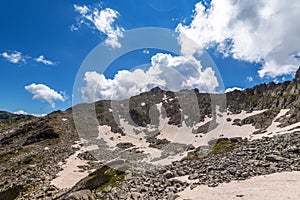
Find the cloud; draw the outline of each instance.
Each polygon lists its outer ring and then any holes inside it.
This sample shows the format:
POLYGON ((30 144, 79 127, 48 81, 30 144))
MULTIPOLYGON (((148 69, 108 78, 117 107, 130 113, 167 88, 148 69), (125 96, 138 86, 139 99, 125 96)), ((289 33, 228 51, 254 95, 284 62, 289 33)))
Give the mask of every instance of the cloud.
POLYGON ((25 57, 23 57, 21 52, 15 51, 11 52, 13 53, 4 52, 0 55, 3 55, 1 56, 5 58, 10 62, 16 64, 20 63, 21 62, 25 63, 25 57))
POLYGON ((142 52, 145 54, 149 54, 151 52, 147 49, 144 49, 142 52))
POLYGON ((253 81, 253 77, 251 76, 247 76, 246 78, 248 82, 252 82, 253 81))
POLYGON ((37 62, 38 62, 42 63, 46 65, 54 65, 56 64, 52 61, 48 60, 45 59, 43 55, 38 56, 40 57, 33 59, 37 62))
POLYGON ((300 59, 300 52, 298 52, 292 55, 295 57, 295 58, 300 59))
POLYGON ((225 91, 225 93, 231 92, 236 90, 241 91, 245 90, 242 88, 237 87, 233 87, 231 88, 227 88, 225 91))
POLYGON ((256 63, 260 63, 263 67, 258 71, 259 77, 275 77, 294 73, 298 68, 299 64, 299 60, 293 55, 300 50, 300 24, 298 20, 300 16, 298 1, 264 0, 243 1, 231 0, 212 0, 210 6, 207 8, 200 2, 195 5, 195 11, 193 19, 191 23, 186 25, 180 23, 176 29, 180 34, 179 41, 181 45, 181 50, 184 55, 193 55, 199 49, 186 38, 190 38, 194 41, 202 48, 215 48, 225 56, 230 56, 236 59, 256 63))
POLYGON ((4 52, 0 55, 5 58, 10 62, 16 64, 21 63, 21 62, 26 64, 28 60, 34 60, 35 62, 42 63, 46 65, 54 65, 56 64, 52 61, 44 59, 46 58, 42 55, 40 55, 40 56, 36 58, 32 58, 31 56, 22 56, 24 55, 20 52, 16 51, 12 51, 12 53, 4 52))
POLYGON ((60 101, 64 102, 66 100, 66 96, 61 92, 59 93, 54 90, 43 84, 38 84, 32 83, 31 85, 25 86, 25 89, 31 93, 33 94, 33 95, 32 99, 36 100, 40 100, 48 102, 51 106, 53 109, 55 106, 54 100, 55 101, 60 101))
POLYGON ((203 69, 182 56, 173 56, 169 54, 158 53, 151 58, 151 65, 147 70, 137 69, 133 71, 121 70, 115 75, 113 79, 108 79, 102 74, 95 72, 86 72, 84 78, 86 85, 81 90, 83 99, 88 102, 92 102, 101 99, 116 99, 114 100, 126 99, 134 95, 136 95, 142 92, 148 91, 154 87, 158 86, 166 90, 177 91, 184 88, 189 89, 199 88, 198 89, 203 92, 214 92, 219 85, 217 78, 215 76, 214 72, 210 67, 203 69))
POLYGON ((13 112, 14 114, 23 115, 31 115, 37 117, 42 117, 46 115, 47 114, 32 114, 28 113, 23 110, 19 110, 15 112, 13 112))
MULTIPOLYGON (((105 44, 112 47, 113 48, 120 48, 121 46, 120 41, 119 43, 119 38, 123 37, 124 28, 114 25, 115 20, 119 17, 119 12, 110 8, 106 8, 101 10, 96 9, 98 8, 91 9, 86 6, 82 6, 74 5, 74 7, 75 11, 79 13, 81 15, 78 21, 79 26, 81 26, 81 24, 85 24, 91 27, 96 29, 107 36, 107 39, 105 40, 105 44)), ((73 31, 79 28, 73 26, 71 28, 72 32, 73 31)))
POLYGON ((82 6, 74 5, 75 12, 76 10, 78 12, 82 15, 86 15, 89 11, 89 9, 86 5, 82 6))

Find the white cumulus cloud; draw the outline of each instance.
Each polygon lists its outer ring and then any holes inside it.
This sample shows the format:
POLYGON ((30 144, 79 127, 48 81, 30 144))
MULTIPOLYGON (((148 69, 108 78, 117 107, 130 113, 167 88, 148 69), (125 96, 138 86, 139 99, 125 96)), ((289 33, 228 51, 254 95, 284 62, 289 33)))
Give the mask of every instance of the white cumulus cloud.
POLYGON ((38 56, 40 57, 33 59, 37 62, 38 62, 42 63, 46 65, 54 65, 55 63, 54 62, 50 60, 46 60, 44 56, 42 55, 38 56))
POLYGON ((189 25, 179 24, 176 29, 181 34, 179 39, 181 46, 181 50, 184 55, 192 55, 198 51, 198 47, 192 44, 187 38, 190 38, 203 48, 207 48, 216 47, 219 52, 226 56, 231 56, 235 59, 251 62, 260 63, 263 67, 258 71, 259 77, 275 77, 294 73, 298 69, 299 61, 294 55, 300 50, 300 24, 297 20, 300 18, 299 5, 299 1, 265 0, 242 1, 234 0, 212 0, 210 6, 207 8, 200 2, 196 4, 194 16, 192 21, 189 25))
POLYGON ((42 63, 46 65, 55 65, 55 63, 53 61, 45 59, 46 58, 42 55, 36 58, 34 58, 30 56, 24 56, 21 52, 17 51, 12 51, 11 53, 5 52, 2 53, 1 56, 8 60, 10 62, 15 64, 22 63, 20 62, 27 64, 27 61, 34 61, 40 63, 42 63))
POLYGON ((17 51, 13 51, 12 53, 4 52, 0 55, 3 55, 1 56, 5 58, 10 62, 16 64, 21 62, 25 63, 25 59, 22 55, 22 53, 17 51))
POLYGON ((237 87, 233 87, 231 88, 227 88, 225 91, 225 93, 231 92, 236 90, 241 91, 245 90, 242 88, 237 87))
MULTIPOLYGON (((113 48, 120 48, 121 46, 120 41, 119 43, 119 38, 123 37, 124 28, 114 25, 115 20, 119 17, 119 12, 110 8, 107 8, 100 10, 96 8, 91 9, 84 5, 85 6, 74 5, 74 8, 81 16, 79 20, 79 25, 83 24, 84 23, 93 28, 95 28, 100 32, 106 35, 107 39, 105 40, 105 44, 112 47, 113 48)), ((72 26, 71 30, 76 30, 77 28, 73 26, 72 26)))
POLYGON ((158 86, 165 90, 177 91, 183 89, 192 89, 197 88, 203 92, 214 92, 219 85, 217 78, 215 76, 214 71, 210 67, 203 69, 182 56, 173 56, 169 54, 158 53, 151 58, 151 65, 147 70, 137 69, 133 71, 121 70, 115 75, 113 79, 108 79, 102 74, 95 72, 86 72, 84 78, 86 85, 81 90, 84 101, 91 102, 101 99, 117 99, 115 100, 125 99, 142 92, 148 91, 154 87, 158 86))
POLYGON ((74 6, 75 11, 79 12, 81 15, 85 15, 89 12, 89 8, 85 5, 81 6, 75 5, 74 6))
POLYGON ((13 112, 14 114, 23 115, 31 115, 37 117, 42 117, 46 115, 47 114, 37 114, 27 113, 27 112, 23 110, 19 110, 15 112, 13 112))
POLYGON ((32 83, 31 85, 25 86, 25 89, 29 92, 33 94, 33 95, 32 99, 36 100, 40 100, 48 102, 51 106, 53 109, 55 106, 54 100, 55 101, 60 101, 64 102, 66 99, 65 95, 61 91, 60 93, 52 89, 46 85, 42 84, 38 84, 32 83))

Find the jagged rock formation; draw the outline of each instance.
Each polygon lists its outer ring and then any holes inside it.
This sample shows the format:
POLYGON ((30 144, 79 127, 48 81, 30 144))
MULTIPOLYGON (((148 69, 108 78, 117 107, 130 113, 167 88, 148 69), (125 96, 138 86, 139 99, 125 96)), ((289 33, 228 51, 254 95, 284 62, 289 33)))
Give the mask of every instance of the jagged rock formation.
MULTIPOLYGON (((263 84, 241 91, 237 90, 227 93, 222 99, 222 95, 199 93, 198 89, 192 90, 183 90, 178 92, 164 91, 157 87, 148 92, 142 93, 136 96, 132 97, 127 101, 113 102, 115 101, 99 101, 95 103, 96 113, 98 121, 100 125, 107 125, 111 127, 113 132, 122 132, 119 126, 119 123, 110 111, 113 105, 115 109, 119 110, 121 117, 123 114, 128 121, 140 126, 147 126, 147 124, 157 124, 157 122, 153 121, 149 118, 149 113, 152 112, 151 115, 156 116, 152 113, 158 112, 154 105, 161 103, 165 110, 165 114, 169 119, 168 123, 174 125, 181 126, 183 121, 182 116, 188 116, 184 123, 191 126, 195 124, 195 120, 200 121, 204 121, 205 116, 210 117, 214 116, 212 105, 212 98, 225 100, 228 111, 235 113, 239 113, 243 110, 249 112, 256 110, 263 110, 267 109, 269 112, 260 117, 271 119, 275 117, 281 109, 291 109, 286 115, 290 117, 280 119, 284 126, 286 126, 300 121, 300 70, 298 70, 294 80, 276 84, 272 82, 268 84, 263 84), (197 104, 198 117, 190 116, 196 112, 190 104, 195 96, 198 102, 192 102, 197 104), (120 105, 126 108, 128 107, 128 110, 121 109, 120 105), (125 116, 128 112, 131 116, 125 116), (186 105, 185 109, 181 108, 186 105)), ((213 106, 217 105, 224 107, 222 103, 215 101, 213 106)), ((265 127, 268 123, 261 126, 265 127)))

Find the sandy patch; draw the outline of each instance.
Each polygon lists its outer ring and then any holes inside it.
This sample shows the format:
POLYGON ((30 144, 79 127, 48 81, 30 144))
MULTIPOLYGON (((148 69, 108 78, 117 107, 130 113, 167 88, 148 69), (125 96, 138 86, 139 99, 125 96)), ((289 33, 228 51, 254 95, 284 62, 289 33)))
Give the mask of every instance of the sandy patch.
POLYGON ((289 110, 290 109, 282 109, 279 113, 274 119, 271 125, 267 128, 265 133, 262 134, 252 135, 251 139, 260 139, 263 137, 270 137, 274 136, 274 135, 291 133, 296 131, 300 131, 300 122, 284 127, 282 128, 278 126, 282 123, 278 122, 276 122, 277 119, 285 115, 286 115, 289 110))
POLYGON ((60 189, 63 189, 72 188, 76 183, 89 174, 87 171, 82 171, 78 166, 86 165, 88 161, 79 159, 77 156, 79 155, 77 154, 90 150, 96 149, 98 148, 97 144, 89 147, 81 147, 81 149, 75 152, 76 153, 70 156, 70 157, 66 159, 66 163, 64 164, 60 163, 58 164, 62 166, 62 170, 58 173, 56 178, 51 181, 51 184, 60 189))
POLYGON ((230 114, 226 116, 230 117, 232 120, 236 119, 240 119, 242 120, 248 117, 254 116, 255 115, 260 114, 266 111, 268 109, 263 109, 265 110, 257 110, 253 111, 250 113, 249 113, 245 111, 241 111, 241 113, 237 114, 230 114))
MULTIPOLYGON (((102 125, 104 126, 98 126, 99 135, 98 135, 97 139, 102 139, 106 142, 109 147, 114 148, 119 143, 129 142, 136 146, 137 147, 147 147, 148 145, 148 144, 144 138, 143 135, 136 135, 133 131, 131 132, 124 132, 127 134, 124 136, 120 135, 122 134, 112 132, 111 129, 111 127, 106 125, 102 125)), ((126 125, 129 126, 131 125, 126 125)))
POLYGON ((283 173, 279 173, 263 176, 254 177, 250 179, 243 181, 239 182, 235 181, 228 183, 224 183, 214 188, 209 187, 204 185, 198 186, 192 190, 188 187, 183 191, 179 193, 180 197, 179 196, 178 200, 185 199, 193 199, 197 200, 201 199, 228 200, 234 199, 253 200, 266 200, 270 199, 275 200, 282 200, 287 199, 296 200, 300 199, 300 172, 285 172, 283 173))
POLYGON ((267 129, 267 131, 268 133, 273 132, 277 132, 279 128, 280 129, 278 126, 282 123, 279 122, 276 122, 277 119, 285 115, 286 115, 286 113, 291 109, 284 109, 280 110, 279 114, 275 117, 272 123, 267 129))

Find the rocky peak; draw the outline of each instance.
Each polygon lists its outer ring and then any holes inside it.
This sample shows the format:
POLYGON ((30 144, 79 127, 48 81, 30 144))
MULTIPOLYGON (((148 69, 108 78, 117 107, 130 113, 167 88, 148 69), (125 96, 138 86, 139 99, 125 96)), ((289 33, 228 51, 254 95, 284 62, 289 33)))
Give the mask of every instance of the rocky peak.
POLYGON ((295 79, 296 81, 300 81, 300 65, 295 75, 295 79))

